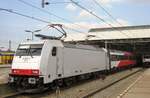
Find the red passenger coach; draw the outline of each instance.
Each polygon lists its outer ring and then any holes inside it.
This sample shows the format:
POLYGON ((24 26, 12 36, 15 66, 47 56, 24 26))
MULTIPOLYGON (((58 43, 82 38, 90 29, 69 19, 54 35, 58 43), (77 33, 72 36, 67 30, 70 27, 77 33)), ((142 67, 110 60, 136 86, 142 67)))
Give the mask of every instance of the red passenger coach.
POLYGON ((133 53, 129 52, 114 51, 111 51, 110 55, 111 65, 112 68, 118 68, 127 67, 134 66, 136 63, 135 57, 133 53))

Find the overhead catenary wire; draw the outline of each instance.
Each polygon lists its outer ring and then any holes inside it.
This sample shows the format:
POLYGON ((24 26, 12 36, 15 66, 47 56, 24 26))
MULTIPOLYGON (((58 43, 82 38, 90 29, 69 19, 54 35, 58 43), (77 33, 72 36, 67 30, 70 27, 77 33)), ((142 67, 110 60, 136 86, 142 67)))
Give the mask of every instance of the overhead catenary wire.
POLYGON ((40 8, 36 6, 24 1, 25 0, 18 0, 18 1, 23 3, 31 7, 39 10, 46 13, 54 16, 62 20, 66 20, 65 19, 54 14, 46 10, 40 8))
POLYGON ((110 18, 120 25, 123 26, 120 22, 117 21, 115 17, 110 14, 102 5, 103 4, 99 4, 101 3, 96 1, 97 0, 92 0, 95 4, 101 8, 110 18))
MULTIPOLYGON (((11 13, 19 15, 23 17, 24 17, 38 21, 45 23, 51 24, 53 23, 39 18, 30 16, 25 14, 20 13, 11 9, 0 8, 1 11, 5 11, 11 13)), ((78 33, 84 34, 86 34, 78 30, 68 27, 64 26, 67 28, 78 33)))
POLYGON ((105 21, 105 20, 98 16, 94 13, 91 11, 90 11, 81 5, 72 0, 69 0, 79 7, 89 13, 97 18, 103 22, 109 25, 110 26, 112 25, 108 23, 105 21))
MULTIPOLYGON (((55 14, 43 9, 36 6, 23 0, 17 0, 20 2, 33 8, 37 9, 42 12, 46 13, 55 17, 59 19, 67 22, 72 23, 72 25, 75 25, 81 28, 82 27, 86 29, 88 28, 82 25, 76 24, 78 23, 73 23, 72 21, 65 18, 59 16, 55 14)), ((57 1, 56 3, 58 3, 57 1)), ((70 3, 72 3, 71 1, 70 3)), ((53 3, 54 3, 54 2, 53 1, 53 3)), ((50 4, 51 4, 51 3, 50 2, 50 4)), ((76 29, 76 31, 77 31, 77 30, 76 29)), ((82 31, 82 33, 83 33, 83 32, 82 31)))
MULTIPOLYGON (((95 17, 109 26, 113 29, 116 30, 116 28, 111 24, 106 21, 102 18, 97 15, 93 12, 89 10, 81 5, 77 3, 73 0, 70 0, 72 3, 84 10, 95 17)), ((118 30, 118 31, 127 37, 129 37, 129 36, 120 30, 118 30)))
MULTIPOLYGON (((46 10, 40 8, 30 3, 26 2, 23 0, 18 0, 19 2, 23 2, 22 3, 34 8, 46 13, 52 15, 57 18, 70 23, 73 23, 72 25, 75 25, 81 28, 82 27, 86 29, 88 28, 86 27, 85 27, 76 23, 74 23, 73 22, 69 20, 62 17, 56 15, 46 10)), ((63 27, 69 30, 79 33, 83 34, 87 36, 89 35, 81 31, 68 27, 63 25, 63 27)), ((72 2, 71 1, 71 3, 72 3, 72 2)), ((77 3, 77 2, 76 1, 76 3, 77 3)), ((101 37, 100 36, 100 38, 101 38, 101 37)))
MULTIPOLYGON (((24 14, 23 14, 12 9, 0 8, 1 11, 5 11, 11 13, 16 14, 20 16, 24 17, 38 21, 45 23, 52 24, 51 22, 44 20, 40 18, 35 17, 24 14)), ((86 34, 78 30, 68 27, 63 25, 63 27, 64 27, 75 32, 83 34, 87 36, 89 34, 86 34)))
POLYGON ((15 14, 28 18, 38 21, 45 23, 46 23, 50 24, 51 22, 45 20, 35 17, 23 14, 18 12, 11 9, 0 8, 1 11, 4 11, 15 14))
MULTIPOLYGON (((88 28, 86 27, 85 27, 76 23, 74 23, 71 21, 62 17, 56 15, 46 10, 40 8, 30 3, 26 2, 23 0, 18 0, 19 2, 23 2, 22 3, 31 7, 39 10, 45 13, 52 15, 57 18, 67 22, 72 23, 72 25, 75 25, 81 28, 82 27, 86 29, 88 28)), ((63 25, 63 27, 69 30, 79 33, 83 34, 87 36, 88 34, 85 33, 81 31, 68 27, 63 25)), ((72 2, 71 1, 71 3, 72 3, 72 2)))
POLYGON ((64 4, 73 3, 71 2, 51 2, 49 3, 47 4, 64 4))
MULTIPOLYGON (((50 22, 36 17, 34 17, 24 14, 21 13, 11 9, 1 8, 0 7, 0 11, 4 11, 14 14, 27 18, 35 20, 41 22, 51 24, 53 23, 50 22)), ((89 34, 86 34, 78 30, 68 27, 63 25, 63 27, 72 31, 82 34, 87 36, 89 34)), ((45 28, 44 26, 43 30, 45 28)), ((47 24, 47 26, 48 26, 48 25, 47 24)))
MULTIPOLYGON (((101 3, 96 1, 97 0, 92 0, 95 4, 101 8, 112 20, 121 26, 125 26, 117 20, 112 14, 111 16, 111 13, 106 10, 102 5, 101 3)), ((126 31, 129 33, 132 33, 128 31, 126 31)))
POLYGON ((78 30, 72 28, 66 27, 68 26, 63 25, 63 27, 72 31, 76 32, 87 35, 87 34, 84 33, 78 30))

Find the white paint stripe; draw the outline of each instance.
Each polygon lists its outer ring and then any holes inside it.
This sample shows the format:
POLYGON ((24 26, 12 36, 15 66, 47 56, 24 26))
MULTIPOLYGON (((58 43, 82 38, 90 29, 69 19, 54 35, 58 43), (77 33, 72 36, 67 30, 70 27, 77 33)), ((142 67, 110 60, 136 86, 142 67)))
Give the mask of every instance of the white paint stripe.
POLYGON ((120 94, 118 94, 120 95, 116 97, 118 98, 123 98, 124 95, 127 94, 127 93, 138 81, 142 78, 144 73, 138 77, 129 87, 120 94))
POLYGON ((111 61, 111 66, 114 67, 118 67, 118 66, 120 62, 121 61, 111 61))

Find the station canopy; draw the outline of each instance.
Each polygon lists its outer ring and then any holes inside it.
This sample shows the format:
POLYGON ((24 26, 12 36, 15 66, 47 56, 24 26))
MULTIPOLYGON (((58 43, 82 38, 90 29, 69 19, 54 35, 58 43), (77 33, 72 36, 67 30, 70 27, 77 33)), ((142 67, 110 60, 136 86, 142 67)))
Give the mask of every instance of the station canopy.
POLYGON ((80 33, 68 34, 66 39, 65 40, 66 42, 75 43, 80 43, 99 46, 100 47, 104 47, 109 46, 110 49, 122 50, 129 51, 133 51, 139 54, 145 55, 143 54, 149 54, 150 56, 150 25, 140 25, 138 26, 126 26, 122 27, 106 28, 94 28, 90 29, 88 33, 80 33))
POLYGON ((78 33, 68 34, 67 39, 66 37, 65 41, 86 41, 84 40, 93 41, 115 41, 113 42, 118 41, 116 42, 121 41, 135 41, 139 42, 137 41, 150 41, 150 25, 141 25, 139 26, 125 26, 121 27, 105 28, 94 28, 90 29, 88 33, 78 33))

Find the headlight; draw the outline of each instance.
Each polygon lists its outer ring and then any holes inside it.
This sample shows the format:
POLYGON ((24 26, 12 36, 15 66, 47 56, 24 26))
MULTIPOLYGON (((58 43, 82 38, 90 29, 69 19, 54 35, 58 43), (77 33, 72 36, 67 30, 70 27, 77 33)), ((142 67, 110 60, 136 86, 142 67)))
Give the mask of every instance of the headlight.
POLYGON ((36 79, 34 78, 29 78, 28 81, 28 83, 32 84, 36 84, 36 79))

